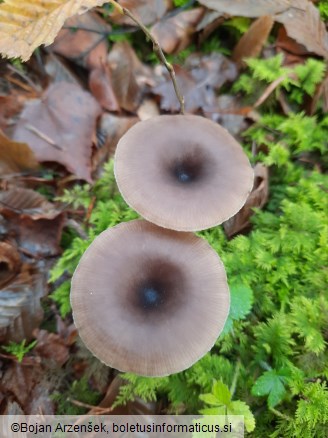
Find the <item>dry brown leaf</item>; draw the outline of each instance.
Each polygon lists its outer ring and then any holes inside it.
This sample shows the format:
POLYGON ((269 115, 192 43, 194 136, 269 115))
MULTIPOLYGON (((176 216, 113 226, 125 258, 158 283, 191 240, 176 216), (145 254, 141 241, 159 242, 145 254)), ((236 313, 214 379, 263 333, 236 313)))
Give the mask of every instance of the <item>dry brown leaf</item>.
POLYGON ((36 329, 33 334, 37 341, 37 346, 36 344, 35 351, 43 358, 49 360, 54 363, 61 367, 65 364, 69 357, 69 349, 66 344, 64 340, 59 335, 55 333, 51 333, 45 330, 36 329))
POLYGON ((230 132, 233 136, 237 137, 240 133, 246 129, 248 125, 245 120, 247 113, 243 113, 242 109, 240 108, 240 104, 236 96, 221 94, 217 99, 216 104, 217 106, 210 111, 204 111, 204 115, 222 126, 230 132))
POLYGON ((28 366, 17 363, 12 363, 5 371, 0 382, 0 391, 4 392, 9 399, 15 400, 22 409, 24 414, 29 415, 36 414, 40 415, 40 413, 51 415, 54 414, 54 406, 50 396, 51 389, 50 387, 49 376, 37 361, 34 361, 34 363, 28 366))
POLYGON ((51 82, 59 82, 63 81, 64 82, 73 83, 77 85, 81 85, 81 81, 78 77, 68 65, 68 63, 62 58, 54 53, 49 53, 46 58, 44 67, 47 74, 51 78, 51 82))
POLYGON ((38 163, 35 156, 33 152, 30 148, 26 143, 21 143, 12 141, 6 137, 0 129, 0 174, 4 174, 17 173, 21 172, 25 170, 30 170, 38 168, 38 163))
MULTIPOLYGON (((285 55, 285 56, 290 53, 291 54, 298 56, 300 61, 300 57, 306 56, 310 55, 311 52, 308 51, 305 47, 305 46, 298 43, 293 39, 288 36, 286 30, 284 26, 280 26, 278 30, 278 32, 276 42, 276 46, 278 50, 283 50, 285 55)), ((286 65, 285 61, 283 65, 286 65)))
MULTIPOLYGON (((196 54, 190 56, 185 63, 187 70, 175 65, 177 82, 180 90, 185 99, 185 108, 187 112, 196 112, 198 109, 209 110, 216 107, 216 93, 213 91, 218 89, 227 81, 232 81, 237 76, 237 70, 235 65, 221 54, 217 53, 203 56, 196 54)), ((169 111, 179 111, 179 103, 176 97, 171 81, 167 78, 167 80, 153 89, 153 92, 161 96, 161 109, 169 111)))
POLYGON ((265 15, 272 15, 283 11, 289 8, 293 2, 293 0, 198 0, 200 4, 201 4, 211 9, 234 16, 257 17, 265 15))
POLYGON ((257 57, 260 53, 270 33, 274 23, 273 17, 267 15, 260 17, 255 21, 254 21, 248 30, 240 39, 233 51, 232 58, 238 65, 242 65, 245 58, 253 57, 257 57))
POLYGON ((189 45, 191 38, 195 31, 195 28, 201 19, 204 13, 204 8, 195 8, 195 9, 184 11, 170 18, 164 19, 154 25, 151 30, 152 33, 159 43, 162 49, 167 53, 177 53, 185 48, 189 45))
POLYGON ((38 327, 42 320, 43 316, 43 311, 39 300, 47 293, 47 271, 48 267, 44 262, 40 262, 39 266, 35 266, 23 264, 17 276, 10 281, 7 285, 0 288, 0 342, 9 341, 20 342, 24 339, 30 340, 32 338, 33 330, 38 327))
POLYGON ((102 63, 106 60, 108 49, 108 42, 104 35, 112 30, 111 28, 100 16, 93 12, 74 16, 65 21, 63 28, 60 31, 51 47, 53 51, 85 67, 92 69, 101 67, 102 63))
MULTIPOLYGON (((172 0, 119 0, 118 3, 123 7, 129 9, 145 26, 150 25, 159 20, 164 16, 167 11, 172 5, 172 0)), ((121 14, 115 9, 111 15, 111 19, 114 23, 131 25, 135 26, 135 22, 133 22, 130 18, 126 16, 121 14)))
POLYGON ((159 413, 158 403, 152 402, 146 402, 138 397, 134 397, 136 398, 132 401, 128 401, 124 406, 119 406, 112 410, 111 409, 113 404, 120 393, 120 391, 127 382, 118 375, 117 374, 111 382, 103 399, 98 406, 94 408, 88 412, 89 415, 102 414, 102 413, 112 415, 154 415, 159 413))
POLYGON ((17 274, 19 270, 21 265, 21 261, 20 256, 15 246, 5 242, 0 242, 0 264, 1 268, 0 273, 0 287, 3 287, 7 283, 12 280, 13 277, 17 274))
POLYGON ((213 53, 209 55, 202 55, 194 53, 188 57, 185 63, 185 66, 197 82, 198 86, 212 87, 216 90, 220 89, 225 82, 235 80, 237 76, 237 70, 236 65, 223 55, 219 53, 213 53))
POLYGON ((53 205, 49 202, 40 194, 29 189, 16 188, 0 193, 0 214, 7 220, 7 227, 12 236, 14 236, 19 247, 31 255, 53 256, 59 254, 61 250, 59 244, 65 219, 65 214, 55 209, 53 205))
MULTIPOLYGON (((179 66, 175 66, 176 80, 180 93, 184 96, 186 113, 195 113, 199 108, 206 107, 212 107, 215 101, 215 93, 211 87, 202 86, 198 86, 196 80, 191 73, 179 66)), ((162 110, 173 112, 179 111, 180 107, 180 104, 176 96, 171 80, 168 77, 167 80, 155 87, 152 91, 155 94, 161 96, 160 106, 162 110)))
POLYGON ((142 65, 131 46, 126 42, 117 42, 113 47, 108 57, 108 62, 112 73, 111 78, 112 85, 118 102, 121 108, 131 112, 135 111, 139 105, 144 84, 140 84, 139 76, 145 76, 149 75, 149 69, 142 65))
POLYGON ((312 116, 316 113, 319 101, 320 101, 322 97, 322 108, 325 113, 327 113, 328 111, 328 74, 327 72, 322 82, 318 85, 314 95, 307 104, 305 108, 306 109, 306 113, 312 116))
POLYGON ((13 91, 8 95, 0 95, 0 129, 4 129, 7 127, 8 119, 10 119, 20 112, 24 105, 26 99, 25 95, 15 92, 17 91, 13 91))
POLYGON ((96 121, 101 112, 101 108, 92 95, 74 84, 63 82, 52 84, 41 99, 33 100, 27 103, 14 130, 13 139, 18 142, 23 141, 29 144, 39 162, 54 161, 63 165, 80 179, 84 179, 90 182, 91 178, 90 172, 91 168, 90 161, 92 149, 92 141, 95 130, 96 121))
POLYGON ((287 34, 299 43, 305 46, 308 50, 326 58, 328 58, 328 35, 325 24, 321 19, 319 10, 309 0, 294 0, 291 7, 287 10, 275 16, 275 20, 283 24, 284 24, 287 34))
POLYGON ((0 53, 8 57, 20 57, 23 61, 27 61, 30 57, 35 49, 42 44, 48 45, 52 43, 57 34, 63 25, 66 19, 76 14, 80 14, 96 6, 100 6, 106 1, 102 0, 54 0, 50 1, 34 0, 31 5, 31 1, 21 0, 4 0, 0 5, 0 53))
POLYGON ((99 103, 105 110, 112 111, 119 111, 120 108, 116 98, 115 92, 114 92, 111 79, 111 72, 108 64, 103 63, 99 68, 92 70, 89 76, 89 86, 90 90, 99 103))
POLYGON ((266 203, 268 199, 269 191, 269 175, 268 168, 261 164, 262 163, 257 163, 254 169, 254 184, 253 189, 246 202, 244 206, 238 213, 223 224, 226 235, 230 238, 238 233, 244 231, 251 225, 249 220, 252 214, 252 208, 262 208, 266 203))
POLYGON ((104 144, 100 147, 92 157, 93 165, 93 169, 98 169, 100 165, 106 161, 113 156, 116 148, 117 143, 127 130, 131 128, 133 125, 139 121, 139 117, 119 117, 115 115, 104 113, 100 120, 100 131, 102 136, 104 140, 104 144))

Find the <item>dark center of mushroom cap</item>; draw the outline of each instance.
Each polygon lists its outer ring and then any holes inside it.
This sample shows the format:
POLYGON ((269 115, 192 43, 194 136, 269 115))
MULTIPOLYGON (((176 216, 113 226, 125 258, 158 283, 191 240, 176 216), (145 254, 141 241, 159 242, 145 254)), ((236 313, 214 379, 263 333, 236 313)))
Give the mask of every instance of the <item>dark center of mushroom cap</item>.
POLYGON ((203 151, 197 148, 191 152, 188 152, 178 158, 172 160, 168 167, 168 171, 173 179, 180 184, 185 185, 192 184, 201 180, 205 177, 208 172, 209 164, 209 159, 205 155, 203 151))
POLYGON ((139 291, 139 295, 140 305, 145 309, 149 310, 158 307, 162 305, 165 299, 165 290, 161 287, 162 285, 157 282, 149 282, 149 284, 146 284, 140 287, 139 291))
POLYGON ((184 299, 186 286, 186 279, 180 267, 164 258, 155 260, 145 260, 143 266, 135 276, 127 294, 128 303, 128 307, 135 316, 140 316, 145 319, 150 319, 156 316, 156 318, 167 315, 172 315, 176 310, 184 299))

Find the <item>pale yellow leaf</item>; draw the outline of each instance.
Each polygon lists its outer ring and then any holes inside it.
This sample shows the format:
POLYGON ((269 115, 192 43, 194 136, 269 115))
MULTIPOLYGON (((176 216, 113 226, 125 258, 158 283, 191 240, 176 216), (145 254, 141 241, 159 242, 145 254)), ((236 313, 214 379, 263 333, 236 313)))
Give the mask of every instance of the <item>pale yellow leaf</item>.
POLYGON ((94 7, 100 6, 107 1, 103 0, 5 0, 0 5, 0 52, 3 56, 10 57, 19 57, 24 61, 28 60, 36 48, 43 44, 47 45, 51 44, 64 23, 66 19, 76 14, 80 14, 94 7))

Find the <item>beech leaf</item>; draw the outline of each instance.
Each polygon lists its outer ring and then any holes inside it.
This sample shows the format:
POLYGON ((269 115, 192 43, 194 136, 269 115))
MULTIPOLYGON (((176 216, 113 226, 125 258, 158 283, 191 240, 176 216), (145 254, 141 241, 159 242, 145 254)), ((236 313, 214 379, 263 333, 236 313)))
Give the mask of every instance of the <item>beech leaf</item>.
POLYGON ((235 16, 254 17, 258 17, 264 15, 270 15, 278 13, 283 11, 289 8, 292 4, 292 0, 199 0, 199 3, 211 9, 224 13, 235 16))
POLYGON ((61 250, 59 244, 63 227, 64 226, 65 214, 57 209, 40 194, 29 189, 18 188, 14 188, 0 193, 0 213, 7 222, 8 229, 10 234, 15 237, 19 247, 34 255, 51 256, 59 254, 61 250))
POLYGON ((26 143, 21 143, 12 141, 5 136, 0 129, 0 173, 3 174, 20 172, 24 170, 36 169, 38 167, 38 163, 33 152, 30 148, 26 143))
POLYGON ((185 11, 173 16, 173 17, 165 19, 157 23, 152 27, 151 32, 158 41, 162 49, 167 53, 177 53, 188 46, 191 38, 195 32, 195 28, 201 19, 204 13, 204 8, 196 8, 194 9, 185 11))
MULTIPOLYGON (((129 10, 134 15, 145 25, 150 25, 159 20, 163 17, 172 4, 172 0, 119 0, 118 3, 123 7, 129 10)), ((135 26, 135 22, 134 22, 128 17, 122 14, 115 9, 111 15, 111 19, 114 23, 131 25, 135 26)))
POLYGON ((275 20, 283 24, 284 24, 287 34, 299 43, 305 46, 308 50, 324 57, 328 59, 328 35, 325 24, 321 19, 319 10, 309 0, 294 0, 291 8, 275 16, 275 20))
POLYGON ((149 69, 141 63, 131 46, 125 41, 114 44, 108 58, 108 62, 111 72, 111 85, 115 93, 117 101, 121 108, 131 112, 135 112, 139 105, 142 93, 145 83, 151 74, 149 69))
POLYGON ((21 0, 4 0, 0 5, 0 53, 7 57, 20 57, 23 61, 27 61, 30 57, 35 49, 42 44, 48 45, 51 44, 67 18, 85 12, 89 9, 103 4, 107 1, 101 0, 55 0, 49 1, 35 0, 31 1, 21 0))
POLYGON ((241 64, 244 58, 257 57, 260 53, 269 35, 273 25, 274 21, 272 17, 267 15, 258 18, 257 20, 253 22, 248 31, 243 35, 234 49, 233 54, 233 59, 236 63, 241 64))
POLYGON ((54 161, 66 166, 67 170, 75 174, 78 178, 90 181, 92 142, 97 118, 101 112, 100 106, 90 93, 85 91, 75 84, 63 82, 59 82, 50 86, 41 99, 31 100, 25 107, 15 128, 13 136, 14 140, 27 142, 34 153, 39 162, 54 161))
POLYGON ((100 68, 107 56, 108 48, 108 42, 104 37, 105 34, 111 31, 111 27, 97 14, 91 11, 81 15, 76 15, 66 20, 63 27, 58 34, 50 48, 54 52, 74 61, 79 64, 90 69, 100 68))

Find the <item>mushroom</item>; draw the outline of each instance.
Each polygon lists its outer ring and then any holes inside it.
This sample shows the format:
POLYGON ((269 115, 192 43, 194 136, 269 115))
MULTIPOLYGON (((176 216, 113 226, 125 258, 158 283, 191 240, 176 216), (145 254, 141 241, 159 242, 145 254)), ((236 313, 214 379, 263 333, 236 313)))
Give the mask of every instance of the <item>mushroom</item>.
POLYGON ((219 125, 203 117, 192 115, 162 115, 141 122, 133 126, 119 141, 115 156, 115 174, 118 187, 125 201, 143 217, 149 221, 165 228, 181 231, 196 231, 206 229, 222 223, 238 212, 244 204, 253 186, 253 172, 247 157, 241 147, 227 131, 219 125))
POLYGON ((206 241, 190 233, 181 233, 159 227, 143 220, 135 220, 130 222, 122 223, 101 233, 94 241, 84 254, 72 278, 71 299, 74 321, 83 342, 99 360, 110 366, 119 370, 146 376, 164 376, 181 371, 189 367, 211 349, 224 326, 229 310, 230 297, 224 267, 219 257, 206 241))

